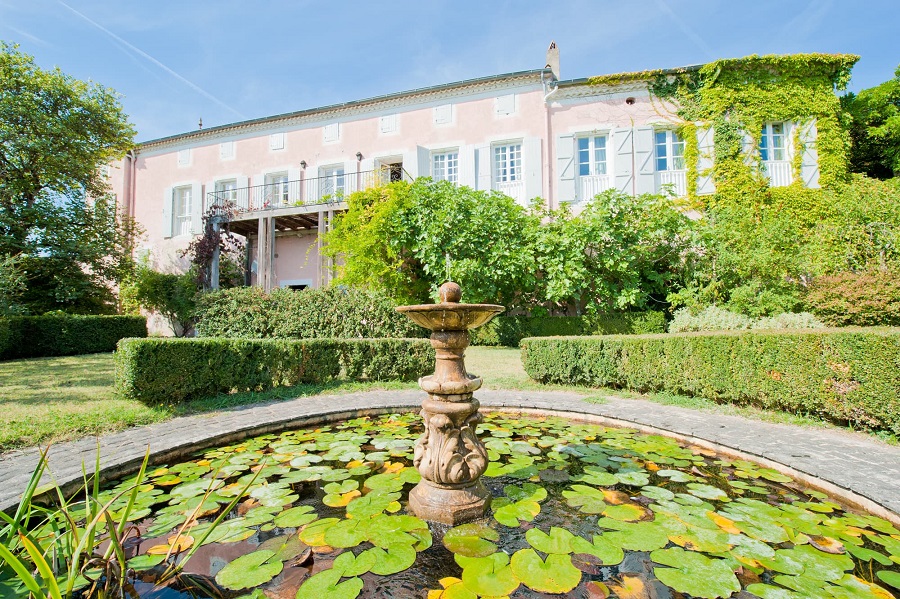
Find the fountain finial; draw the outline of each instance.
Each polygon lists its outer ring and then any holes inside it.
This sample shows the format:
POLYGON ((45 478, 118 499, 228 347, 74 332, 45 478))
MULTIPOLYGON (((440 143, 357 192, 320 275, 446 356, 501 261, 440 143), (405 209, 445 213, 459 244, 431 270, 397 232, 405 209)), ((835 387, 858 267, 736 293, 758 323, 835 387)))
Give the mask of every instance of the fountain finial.
POLYGON ((451 281, 447 281, 440 286, 439 291, 439 299, 440 303, 459 303, 461 299, 462 294, 460 285, 451 281))

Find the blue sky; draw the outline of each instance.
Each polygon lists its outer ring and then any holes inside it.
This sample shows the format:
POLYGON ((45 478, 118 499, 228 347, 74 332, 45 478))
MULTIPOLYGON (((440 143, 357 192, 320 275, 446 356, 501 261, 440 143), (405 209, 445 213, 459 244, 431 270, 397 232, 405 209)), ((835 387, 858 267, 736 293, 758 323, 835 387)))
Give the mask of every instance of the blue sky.
POLYGON ((464 79, 542 67, 548 42, 555 39, 560 48, 563 79, 610 73, 702 63, 717 58, 773 53, 820 52, 860 54, 850 88, 855 91, 889 79, 900 61, 900 43, 895 32, 900 24, 900 0, 756 0, 748 3, 731 0, 389 0, 385 2, 310 0, 151 0, 137 3, 118 0, 0 0, 0 39, 16 42, 45 68, 56 66, 75 77, 97 81, 118 91, 142 141, 195 129, 199 118, 210 126, 464 79))

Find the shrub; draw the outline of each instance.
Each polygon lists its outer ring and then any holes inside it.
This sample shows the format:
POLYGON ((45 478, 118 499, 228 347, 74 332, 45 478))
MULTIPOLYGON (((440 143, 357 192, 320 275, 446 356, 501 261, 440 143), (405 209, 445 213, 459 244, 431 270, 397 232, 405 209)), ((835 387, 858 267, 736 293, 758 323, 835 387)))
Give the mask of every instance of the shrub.
POLYGON ((266 390, 274 387, 327 381, 341 377, 357 380, 414 380, 433 368, 434 353, 428 341, 423 339, 235 339, 213 338, 187 339, 122 339, 115 355, 116 389, 124 397, 150 404, 171 404, 222 393, 266 390))
POLYGON ((194 273, 172 274, 155 271, 146 266, 139 266, 125 294, 147 310, 159 313, 169 324, 174 335, 178 337, 188 336, 193 332, 196 321, 196 301, 198 290, 194 273))
POLYGON ((825 325, 808 312, 798 313, 783 313, 768 317, 751 318, 742 314, 735 313, 716 306, 709 306, 696 315, 692 314, 689 309, 683 308, 675 312, 674 317, 669 326, 669 333, 758 329, 806 329, 823 328, 825 325))
POLYGON ((827 329, 819 331, 763 332, 759 331, 629 336, 532 338, 522 341, 523 364, 530 377, 540 382, 625 388, 643 392, 660 391, 705 397, 716 401, 755 405, 764 408, 814 414, 830 420, 900 433, 900 329, 827 329))
POLYGON ((206 293, 200 299, 198 333, 205 337, 256 338, 407 338, 424 336, 427 332, 394 310, 394 303, 383 293, 354 289, 329 288, 298 291, 280 288, 267 294, 258 288, 244 287, 206 293))
POLYGON ((69 315, 46 315, 42 316, 17 316, 0 319, 0 360, 35 357, 73 355, 115 351, 117 342, 124 337, 146 337, 147 333, 146 318, 139 316, 91 316, 69 315))
POLYGON ((663 312, 654 311, 626 312, 601 315, 577 316, 498 316, 486 325, 471 332, 471 345, 504 346, 517 347, 521 339, 528 337, 538 337, 568 335, 641 334, 663 332, 665 328, 665 316, 663 312))
POLYGON ((897 272, 882 270, 873 270, 859 273, 846 272, 833 276, 825 276, 815 279, 805 299, 809 309, 831 326, 876 326, 881 325, 896 326, 900 325, 900 277, 897 272))
POLYGON ((784 313, 771 317, 762 317, 754 321, 751 326, 751 329, 758 330, 797 329, 817 329, 826 328, 824 324, 812 314, 808 312, 803 312, 799 313, 784 313))

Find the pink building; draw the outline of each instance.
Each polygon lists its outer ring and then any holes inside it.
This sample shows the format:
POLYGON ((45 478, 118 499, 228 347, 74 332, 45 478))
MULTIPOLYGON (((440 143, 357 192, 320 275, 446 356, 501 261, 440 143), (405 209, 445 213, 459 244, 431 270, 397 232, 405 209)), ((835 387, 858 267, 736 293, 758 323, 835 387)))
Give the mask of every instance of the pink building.
MULTIPOLYGON (((539 196, 552 207, 568 202, 576 206, 604 190, 614 188, 633 195, 665 188, 684 196, 687 188, 683 140, 678 136, 671 110, 650 95, 646 81, 604 85, 590 84, 587 79, 559 80, 559 54, 554 43, 548 51, 546 68, 457 82, 194 131, 143 143, 110 172, 114 193, 147 233, 142 249, 150 253, 154 266, 165 271, 185 267, 179 252, 201 231, 203 212, 214 203, 232 202, 239 211, 230 228, 248 239, 250 283, 266 287, 315 287, 328 283, 332 270, 320 254, 320 234, 328 229, 335 213, 345 208, 343 196, 382 181, 425 176, 479 189, 500 191, 525 204, 539 196)), ((791 123, 767 123, 764 132, 766 172, 773 186, 792 183, 791 123)), ((699 127, 700 174, 711 164, 713 143, 711 128, 699 127)), ((814 150, 804 158, 803 176, 806 186, 818 187, 814 150)), ((698 194, 713 193, 712 177, 699 176, 698 194)), ((815 138, 814 126, 801 132, 807 142, 815 138)))

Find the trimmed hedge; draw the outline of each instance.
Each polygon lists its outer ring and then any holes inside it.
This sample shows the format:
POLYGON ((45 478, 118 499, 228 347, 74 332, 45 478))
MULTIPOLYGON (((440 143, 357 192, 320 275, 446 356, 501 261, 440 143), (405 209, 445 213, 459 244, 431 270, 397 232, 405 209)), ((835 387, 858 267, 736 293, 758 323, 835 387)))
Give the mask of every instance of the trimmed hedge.
POLYGON ((128 337, 147 337, 146 317, 140 316, 95 316, 73 315, 47 315, 43 316, 20 316, 0 318, 0 360, 50 356, 74 355, 115 351, 118 340, 128 337))
POLYGON ((196 338, 191 339, 153 338, 149 339, 122 339, 115 354, 115 381, 117 392, 126 398, 135 399, 148 404, 169 404, 230 392, 267 390, 273 387, 322 382, 342 377, 354 380, 414 380, 434 368, 434 351, 427 339, 317 339, 313 340, 196 338))
POLYGON ((732 332, 629 336, 531 338, 522 341, 523 364, 530 377, 541 382, 630 389, 643 392, 663 391, 792 412, 813 414, 840 423, 849 423, 900 434, 900 329, 877 328, 779 332, 732 332))
POLYGON ((665 313, 658 311, 626 312, 592 316, 548 316, 544 317, 526 316, 497 316, 485 326, 470 332, 472 345, 517 347, 523 338, 553 336, 584 335, 635 334, 662 333, 666 330, 665 313))

